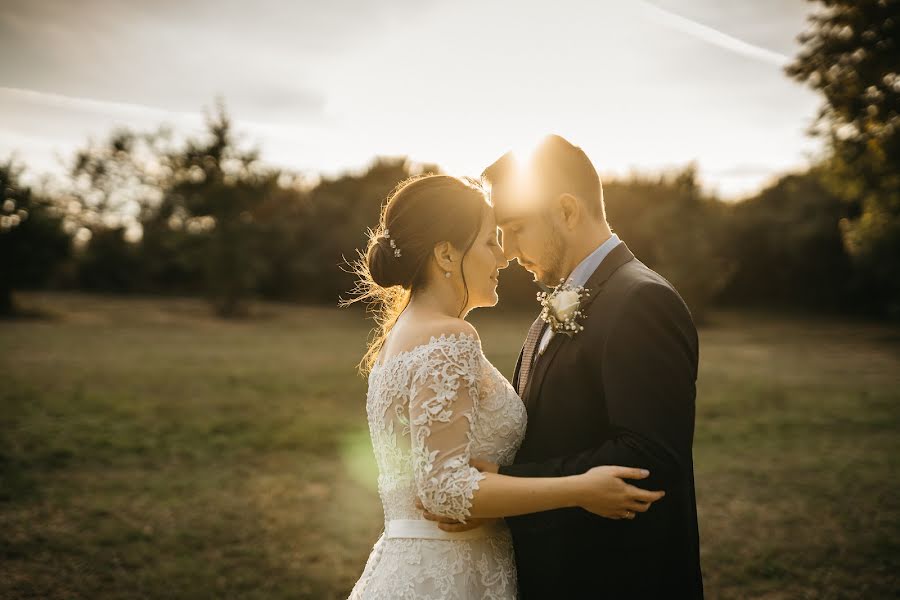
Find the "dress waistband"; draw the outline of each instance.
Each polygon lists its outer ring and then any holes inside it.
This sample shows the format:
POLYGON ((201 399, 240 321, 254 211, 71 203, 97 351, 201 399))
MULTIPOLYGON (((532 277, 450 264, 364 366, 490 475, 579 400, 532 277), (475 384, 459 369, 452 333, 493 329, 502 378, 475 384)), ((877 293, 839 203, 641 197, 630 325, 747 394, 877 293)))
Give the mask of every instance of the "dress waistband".
POLYGON ((437 522, 421 519, 394 519, 386 522, 384 537, 388 539, 402 538, 448 540, 466 540, 477 539, 495 536, 502 532, 504 525, 501 521, 494 521, 470 530, 461 532, 447 532, 440 529, 437 522))

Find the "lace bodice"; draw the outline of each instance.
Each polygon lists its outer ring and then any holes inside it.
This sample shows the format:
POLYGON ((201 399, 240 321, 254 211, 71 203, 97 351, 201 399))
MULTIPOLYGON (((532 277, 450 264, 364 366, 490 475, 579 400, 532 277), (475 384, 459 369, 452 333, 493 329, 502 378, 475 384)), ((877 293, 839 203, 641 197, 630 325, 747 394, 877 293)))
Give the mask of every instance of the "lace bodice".
POLYGON ((386 519, 421 519, 423 513, 414 506, 417 496, 429 512, 462 520, 469 518, 472 497, 484 475, 469 465, 469 458, 479 458, 503 465, 511 463, 524 436, 526 424, 525 408, 509 382, 486 358, 476 335, 455 334, 431 337, 430 341, 389 358, 373 368, 369 375, 367 401, 368 424, 379 472, 378 485, 386 519))
POLYGON ((456 334, 430 338, 429 342, 389 358, 370 371, 367 401, 368 422, 379 473, 378 485, 386 521, 385 532, 375 544, 361 576, 351 592, 350 600, 457 600, 470 599, 513 600, 517 597, 516 574, 511 535, 502 521, 480 526, 473 536, 434 539, 433 533, 441 531, 416 508, 417 497, 429 512, 462 520, 469 518, 472 500, 484 476, 469 465, 470 458, 481 458, 500 464, 510 464, 525 434, 526 418, 525 407, 507 380, 485 359, 476 335, 456 334))

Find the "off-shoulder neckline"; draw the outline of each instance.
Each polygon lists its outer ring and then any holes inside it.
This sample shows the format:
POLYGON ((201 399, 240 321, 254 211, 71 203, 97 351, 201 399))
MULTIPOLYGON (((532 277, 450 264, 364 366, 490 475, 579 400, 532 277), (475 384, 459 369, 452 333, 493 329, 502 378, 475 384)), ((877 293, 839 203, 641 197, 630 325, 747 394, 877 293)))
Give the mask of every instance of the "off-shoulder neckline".
POLYGON ((472 333, 459 332, 450 334, 443 333, 438 336, 432 335, 428 341, 416 345, 406 350, 401 351, 386 359, 379 363, 373 365, 371 371, 381 369, 390 363, 438 343, 445 342, 461 342, 465 339, 479 344, 480 340, 476 334, 472 333))

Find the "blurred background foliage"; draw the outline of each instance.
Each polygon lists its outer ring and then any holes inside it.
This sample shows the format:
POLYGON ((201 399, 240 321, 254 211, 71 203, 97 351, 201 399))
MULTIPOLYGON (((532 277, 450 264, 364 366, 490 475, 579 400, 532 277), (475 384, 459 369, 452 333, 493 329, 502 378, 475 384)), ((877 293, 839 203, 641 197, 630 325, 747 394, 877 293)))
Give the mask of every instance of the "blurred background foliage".
MULTIPOLYGON (((22 167, 10 159, 0 168, 2 270, 0 274, 0 312, 15 315, 13 290, 45 287, 123 293, 204 295, 221 317, 241 316, 253 298, 333 305, 353 287, 352 276, 341 267, 365 245, 365 230, 376 223, 382 202, 397 183, 416 173, 439 171, 436 165, 418 165, 402 158, 378 158, 364 171, 328 178, 310 177, 273 168, 261 162, 258 150, 241 146, 222 101, 208 114, 205 134, 176 142, 171 131, 113 131, 102 144, 88 144, 72 158, 67 177, 32 188, 22 183, 22 167)), ((825 150, 807 172, 785 174, 755 196, 739 202, 725 202, 700 189, 694 164, 668 174, 638 174, 604 181, 610 223, 643 261, 673 282, 700 321, 713 305, 766 307, 858 313, 878 317, 900 317, 900 78, 896 2, 827 1, 802 39, 802 50, 785 72, 821 92, 823 103, 814 133, 823 139, 825 150)), ((534 283, 516 264, 502 277, 500 293, 504 306, 533 306, 534 283)))

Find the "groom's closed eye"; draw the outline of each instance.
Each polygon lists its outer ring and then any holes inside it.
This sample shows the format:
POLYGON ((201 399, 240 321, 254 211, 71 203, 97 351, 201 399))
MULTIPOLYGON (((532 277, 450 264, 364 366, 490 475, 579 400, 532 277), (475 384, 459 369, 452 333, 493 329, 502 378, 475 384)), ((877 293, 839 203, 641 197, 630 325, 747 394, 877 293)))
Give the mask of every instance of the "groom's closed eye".
POLYGON ((514 225, 508 225, 501 229, 500 232, 501 244, 506 236, 513 236, 518 235, 521 231, 523 225, 518 224, 514 225))

